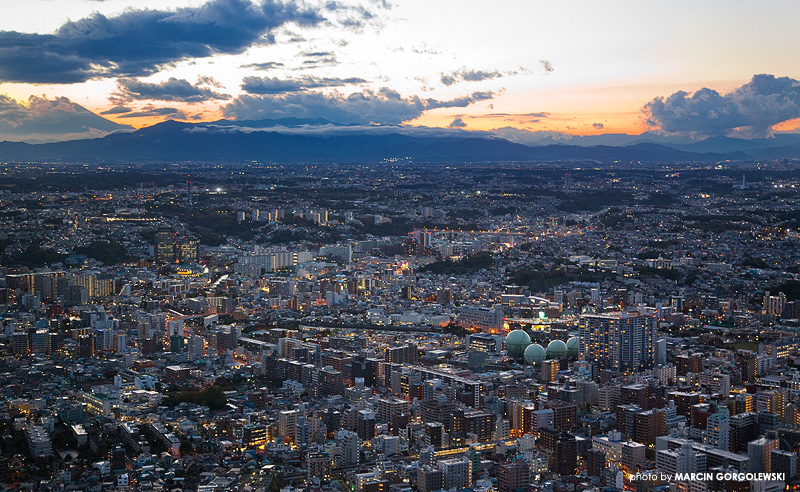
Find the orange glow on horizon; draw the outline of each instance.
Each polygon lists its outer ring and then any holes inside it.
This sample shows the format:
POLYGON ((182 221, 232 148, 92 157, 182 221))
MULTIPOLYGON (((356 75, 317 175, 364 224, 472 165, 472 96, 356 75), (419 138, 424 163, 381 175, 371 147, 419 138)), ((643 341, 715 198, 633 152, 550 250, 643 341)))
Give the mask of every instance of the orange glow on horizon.
POLYGON ((638 111, 607 113, 592 113, 568 115, 564 114, 548 113, 541 116, 522 114, 491 113, 483 114, 448 114, 433 111, 425 114, 416 119, 406 123, 413 126, 423 126, 447 128, 457 117, 467 126, 459 127, 465 130, 490 131, 500 128, 510 127, 533 132, 540 131, 547 131, 556 132, 579 136, 621 133, 637 135, 649 129, 638 111))
MULTIPOLYGON (((649 128, 641 121, 639 112, 622 112, 611 114, 595 114, 569 115, 549 114, 539 117, 528 114, 510 114, 502 113, 446 114, 440 111, 429 111, 415 119, 404 123, 403 125, 448 128, 455 118, 461 118, 465 125, 462 129, 476 131, 490 131, 495 129, 509 127, 533 132, 540 131, 549 131, 581 136, 614 133, 640 134, 649 128)), ((138 129, 151 126, 172 119, 178 121, 194 123, 217 121, 224 118, 220 108, 210 105, 198 112, 198 105, 177 104, 173 105, 189 117, 151 116, 127 117, 123 114, 119 115, 103 115, 109 120, 138 129)), ((110 108, 106 107, 88 108, 97 114, 110 108)), ((142 107, 131 112, 142 112, 147 110, 142 107)), ((799 118, 794 127, 800 126, 799 118)))
POLYGON ((772 127, 775 131, 783 132, 796 130, 800 128, 800 118, 791 119, 777 124, 772 127))
MULTIPOLYGON (((183 113, 183 115, 169 115, 146 116, 126 117, 126 114, 146 112, 150 107, 144 107, 140 108, 132 107, 131 113, 124 113, 117 115, 103 115, 103 117, 119 124, 128 125, 132 126, 137 129, 154 125, 171 119, 179 121, 197 123, 215 121, 223 118, 222 112, 220 107, 212 103, 208 104, 198 104, 172 103, 164 106, 174 107, 183 113)), ((88 108, 97 114, 109 109, 109 107, 88 108)))
MULTIPOLYGON (((502 128, 511 128, 533 132, 545 131, 577 136, 612 134, 638 135, 651 129, 645 122, 642 111, 603 111, 603 109, 582 113, 517 113, 495 112, 490 108, 480 112, 466 112, 461 108, 462 112, 456 112, 452 109, 428 110, 417 118, 403 123, 407 126, 421 126, 437 128, 458 128, 469 131, 490 131, 502 128), (453 125, 456 119, 460 119, 459 125, 453 125)), ((125 117, 125 113, 118 115, 101 115, 106 119, 124 125, 129 125, 137 129, 152 126, 170 119, 190 123, 210 122, 225 118, 218 103, 195 104, 171 103, 168 107, 173 107, 181 111, 186 117, 162 116, 147 116, 125 117)), ((790 132, 800 129, 800 118, 795 118, 777 124, 772 127, 775 132, 790 132)), ((111 108, 106 105, 95 107, 87 104, 86 108, 98 115, 111 108)), ((131 113, 145 112, 155 106, 148 105, 147 107, 132 107, 131 113)))
MULTIPOLYGON (((575 136, 583 136, 609 134, 619 134, 638 135, 651 129, 645 123, 639 112, 624 112, 612 114, 592 114, 570 116, 550 114, 541 118, 537 118, 522 114, 443 114, 433 111, 402 124, 409 126, 421 126, 447 129, 456 118, 460 118, 465 126, 455 127, 470 131, 489 131, 508 127, 532 132, 545 131, 562 133, 575 136)), ((183 110, 189 116, 196 116, 183 118, 164 116, 146 116, 125 118, 120 115, 104 115, 105 118, 120 124, 129 125, 137 129, 151 126, 170 120, 192 123, 209 122, 225 118, 219 108, 210 108, 200 113, 183 110)), ((777 124, 772 127, 775 132, 791 132, 800 129, 800 118, 795 118, 777 124)), ((108 108, 92 108, 93 112, 98 113, 108 108)))

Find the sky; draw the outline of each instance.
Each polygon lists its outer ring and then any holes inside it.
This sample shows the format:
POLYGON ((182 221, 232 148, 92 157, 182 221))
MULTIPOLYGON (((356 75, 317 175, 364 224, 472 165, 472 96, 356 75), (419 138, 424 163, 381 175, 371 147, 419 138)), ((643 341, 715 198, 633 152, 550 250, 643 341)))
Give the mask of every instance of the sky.
POLYGON ((789 0, 718 0, 657 2, 637 0, 507 0, 499 2, 468 0, 333 0, 329 1, 183 0, 0 0, 0 140, 46 141, 104 135, 115 130, 145 127, 171 118, 183 121, 250 120, 287 117, 322 118, 343 124, 423 126, 487 131, 506 136, 548 131, 556 135, 638 134, 647 131, 700 139, 713 136, 764 137, 800 127, 800 32, 795 25, 800 15, 800 2, 789 0))

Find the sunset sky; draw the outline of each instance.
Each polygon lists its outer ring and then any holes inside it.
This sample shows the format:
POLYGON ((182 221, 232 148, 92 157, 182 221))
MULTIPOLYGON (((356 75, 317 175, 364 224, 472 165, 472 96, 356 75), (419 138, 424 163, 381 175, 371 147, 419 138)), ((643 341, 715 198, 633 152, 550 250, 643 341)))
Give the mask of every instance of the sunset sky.
POLYGON ((636 133, 652 130, 701 138, 718 135, 764 137, 776 130, 794 130, 800 117, 800 29, 800 2, 790 0, 618 1, 587 1, 357 0, 293 2, 234 0, 25 0, 0 0, 0 140, 45 140, 104 134, 120 127, 85 114, 77 105, 120 125, 139 127, 170 119, 198 121, 292 117, 323 118, 341 123, 411 125, 487 130, 508 127, 573 134, 636 133))

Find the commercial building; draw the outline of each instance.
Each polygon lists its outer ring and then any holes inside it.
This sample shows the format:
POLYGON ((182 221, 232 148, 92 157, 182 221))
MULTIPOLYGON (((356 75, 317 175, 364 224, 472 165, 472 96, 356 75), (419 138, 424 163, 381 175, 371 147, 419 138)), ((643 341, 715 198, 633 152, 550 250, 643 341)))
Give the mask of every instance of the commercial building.
POLYGON ((499 305, 495 305, 493 308, 488 308, 481 306, 463 306, 457 309, 457 323, 464 328, 488 332, 499 333, 503 328, 503 308, 499 305))

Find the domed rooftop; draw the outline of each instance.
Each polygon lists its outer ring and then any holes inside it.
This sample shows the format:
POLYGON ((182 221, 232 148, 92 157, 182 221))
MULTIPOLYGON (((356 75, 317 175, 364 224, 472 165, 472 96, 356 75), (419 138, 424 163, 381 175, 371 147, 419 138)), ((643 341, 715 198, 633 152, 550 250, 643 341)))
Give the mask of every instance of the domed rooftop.
POLYGON ((526 348, 531 342, 530 336, 525 332, 521 330, 513 330, 506 336, 506 348, 510 356, 518 359, 523 357, 523 354, 526 348))
POLYGON ((577 358, 579 354, 579 337, 575 336, 568 339, 566 343, 567 352, 567 356, 571 358, 577 358))
POLYGON ((546 354, 548 359, 557 359, 562 358, 566 356, 567 350, 567 346, 563 341, 559 340, 552 340, 548 345, 546 350, 546 354))
POLYGON ((540 365, 544 361, 546 357, 546 351, 541 345, 537 344, 531 344, 525 349, 524 354, 524 359, 526 363, 536 366, 540 365))

